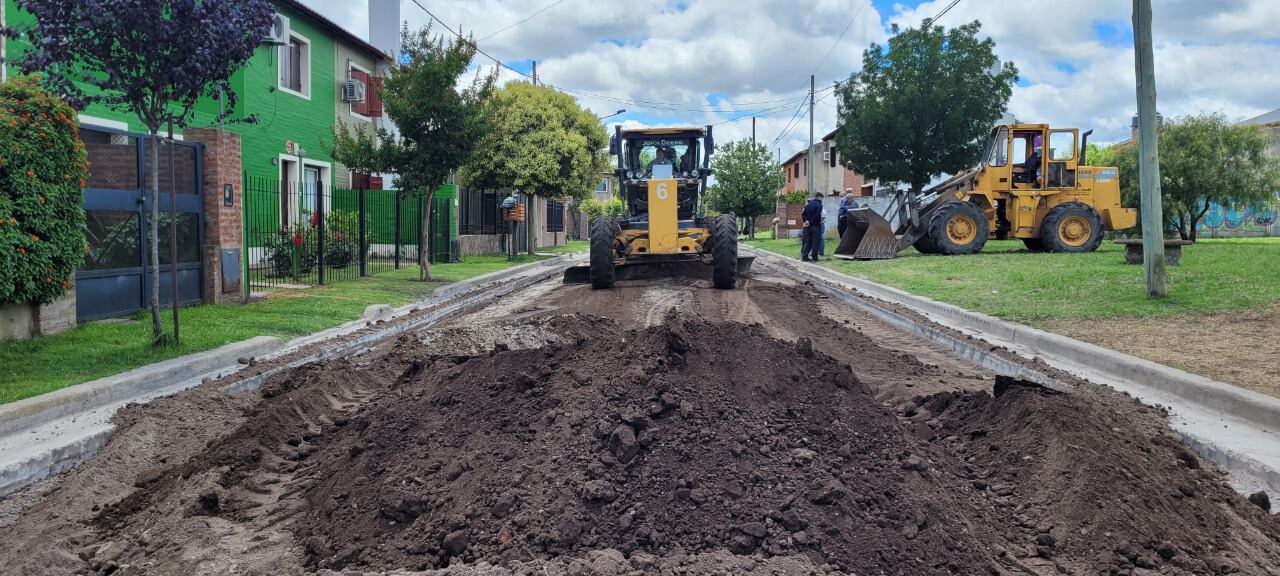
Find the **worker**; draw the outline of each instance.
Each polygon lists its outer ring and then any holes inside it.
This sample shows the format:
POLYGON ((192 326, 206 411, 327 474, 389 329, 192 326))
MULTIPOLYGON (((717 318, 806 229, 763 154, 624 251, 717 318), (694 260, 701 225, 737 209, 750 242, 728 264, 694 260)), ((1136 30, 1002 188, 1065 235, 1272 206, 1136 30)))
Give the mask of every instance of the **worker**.
POLYGON ((1034 140, 1033 152, 1024 162, 1022 166, 1024 173, 1030 182, 1033 182, 1038 189, 1042 184, 1040 170, 1042 162, 1042 151, 1043 141, 1041 136, 1036 136, 1034 140))
POLYGON ((841 240, 848 226, 849 211, 857 208, 858 206, 855 200, 855 196, 851 188, 846 188, 837 210, 837 221, 838 235, 841 240))
POLYGON ((822 220, 822 201, 816 198, 811 198, 806 204, 802 212, 803 225, 802 230, 802 261, 817 261, 819 257, 819 247, 823 241, 821 234, 822 220))

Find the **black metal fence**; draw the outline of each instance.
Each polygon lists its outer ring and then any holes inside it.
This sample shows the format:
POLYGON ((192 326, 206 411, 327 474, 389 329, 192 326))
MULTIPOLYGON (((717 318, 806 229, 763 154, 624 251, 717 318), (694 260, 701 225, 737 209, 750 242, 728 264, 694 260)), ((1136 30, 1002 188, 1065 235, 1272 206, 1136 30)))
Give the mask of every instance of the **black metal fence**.
POLYGON ((415 264, 418 259, 420 231, 426 206, 425 197, 399 191, 331 188, 320 182, 284 182, 273 179, 246 177, 244 182, 245 258, 250 288, 286 287, 292 285, 313 285, 354 278, 415 264))

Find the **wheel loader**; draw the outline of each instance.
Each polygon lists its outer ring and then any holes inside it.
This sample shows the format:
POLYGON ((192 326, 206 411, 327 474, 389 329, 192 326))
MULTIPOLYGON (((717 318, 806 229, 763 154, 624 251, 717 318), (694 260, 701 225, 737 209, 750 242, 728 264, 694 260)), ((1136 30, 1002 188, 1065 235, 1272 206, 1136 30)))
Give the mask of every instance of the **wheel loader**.
POLYGON ((610 153, 617 157, 616 176, 626 212, 621 218, 597 217, 590 224, 590 266, 577 266, 566 269, 564 283, 590 283, 594 289, 611 288, 617 280, 668 275, 709 276, 715 288, 735 289, 739 274, 747 271, 753 258, 738 256, 736 217, 732 213, 707 216, 702 202, 711 170, 708 165, 715 146, 711 126, 624 130, 618 124, 610 140, 610 153))
POLYGON ((1090 130, 1080 135, 1077 129, 1056 129, 1044 124, 1017 124, 1000 125, 993 129, 980 164, 916 195, 908 191, 895 193, 882 214, 867 207, 850 210, 847 228, 834 255, 845 259, 886 259, 911 245, 924 254, 971 254, 980 251, 988 239, 1021 239, 1029 250, 1053 252, 1091 252, 1100 246, 1103 230, 1119 230, 1136 226, 1137 210, 1121 207, 1118 168, 1084 165, 1084 157, 1090 130))

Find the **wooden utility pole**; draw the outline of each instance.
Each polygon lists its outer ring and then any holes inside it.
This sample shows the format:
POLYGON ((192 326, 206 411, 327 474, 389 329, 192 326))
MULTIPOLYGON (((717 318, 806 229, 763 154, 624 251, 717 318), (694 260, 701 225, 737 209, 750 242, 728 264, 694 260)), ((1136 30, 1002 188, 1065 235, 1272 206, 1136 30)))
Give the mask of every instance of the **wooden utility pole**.
POLYGON ((537 74, 537 70, 536 61, 532 61, 532 83, 535 87, 538 83, 537 74))
POLYGON ((1133 13, 1139 130, 1138 140, 1139 150, 1139 176, 1145 279, 1148 298, 1163 298, 1167 293, 1164 248, 1157 126, 1156 95, 1152 38, 1152 13, 1150 0, 1133 0, 1133 13))
POLYGON ((814 194, 813 185, 814 161, 813 154, 814 122, 814 75, 811 75, 811 86, 809 108, 809 116, 810 120, 808 145, 806 165, 807 184, 809 195, 814 194))

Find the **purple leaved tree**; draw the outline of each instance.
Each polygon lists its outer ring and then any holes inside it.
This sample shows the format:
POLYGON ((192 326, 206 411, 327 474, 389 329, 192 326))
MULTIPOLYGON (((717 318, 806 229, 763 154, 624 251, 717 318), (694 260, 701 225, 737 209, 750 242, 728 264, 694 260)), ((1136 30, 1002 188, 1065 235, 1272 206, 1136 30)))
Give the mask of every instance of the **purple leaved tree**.
MULTIPOLYGON (((16 0, 19 8, 34 15, 37 22, 28 28, 5 30, 9 36, 26 36, 33 48, 14 59, 24 73, 41 72, 43 84, 79 109, 96 102, 136 116, 149 132, 151 210, 148 215, 151 270, 159 271, 159 255, 157 238, 160 129, 170 122, 185 127, 199 98, 226 96, 229 110, 234 108, 235 96, 227 79, 250 58, 272 25, 274 7, 266 0, 16 0)), ((159 312, 159 273, 151 274, 150 306, 155 346, 169 341, 161 324, 159 312)))

